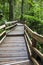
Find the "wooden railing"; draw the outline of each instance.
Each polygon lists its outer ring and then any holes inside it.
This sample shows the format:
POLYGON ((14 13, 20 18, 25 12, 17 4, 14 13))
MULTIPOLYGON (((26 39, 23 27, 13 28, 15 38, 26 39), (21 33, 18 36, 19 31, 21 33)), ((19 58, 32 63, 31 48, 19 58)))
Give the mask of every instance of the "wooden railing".
POLYGON ((6 36, 5 25, 1 25, 3 26, 0 26, 0 43, 3 41, 6 36))
POLYGON ((0 26, 0 45, 2 43, 6 36, 6 30, 8 30, 12 28, 17 25, 17 23, 16 25, 17 21, 14 21, 10 22, 6 22, 4 25, 0 26))
MULTIPOLYGON (((42 42, 41 44, 43 44, 43 40, 43 36, 40 35, 35 32, 34 32, 26 25, 24 25, 24 34, 25 40, 27 44, 28 51, 31 59, 33 61, 34 65, 40 65, 38 61, 36 60, 37 56, 39 56, 41 60, 42 62, 43 60, 43 55, 36 47, 36 41, 42 42)), ((0 43, 2 43, 2 42, 6 36, 6 29, 9 29, 15 26, 17 22, 17 21, 13 22, 9 22, 4 25, 0 26, 0 30, 2 30, 2 32, 0 32, 0 43)))
POLYGON ((8 22, 4 23, 6 24, 6 29, 10 29, 15 26, 16 26, 17 21, 11 21, 13 22, 8 22))
POLYGON ((33 61, 34 65, 40 65, 38 61, 36 60, 38 56, 42 62, 43 60, 43 55, 36 47, 36 43, 37 45, 36 41, 42 42, 41 44, 43 44, 43 40, 43 36, 38 34, 35 32, 33 32, 25 23, 24 28, 24 34, 25 40, 27 44, 28 51, 31 59, 33 61), (29 36, 30 36, 30 37, 29 38, 29 36))

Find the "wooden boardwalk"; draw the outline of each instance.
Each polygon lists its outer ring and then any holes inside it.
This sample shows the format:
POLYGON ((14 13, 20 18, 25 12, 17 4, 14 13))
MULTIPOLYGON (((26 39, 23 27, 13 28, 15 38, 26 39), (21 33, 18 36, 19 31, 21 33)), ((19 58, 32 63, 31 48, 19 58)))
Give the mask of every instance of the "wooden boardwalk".
POLYGON ((24 26, 19 24, 17 26, 12 29, 8 34, 7 32, 7 36, 4 40, 0 46, 0 65, 2 64, 3 65, 10 64, 21 65, 25 64, 23 65, 32 65, 30 59, 28 57, 27 48, 26 47, 26 43, 24 39, 24 26), (23 63, 23 61, 24 61, 24 62, 23 63), (21 62, 22 62, 22 63, 21 64, 21 62))
POLYGON ((9 36, 20 36, 24 35, 24 26, 20 24, 17 24, 19 25, 15 27, 11 30, 12 31, 7 34, 9 36))

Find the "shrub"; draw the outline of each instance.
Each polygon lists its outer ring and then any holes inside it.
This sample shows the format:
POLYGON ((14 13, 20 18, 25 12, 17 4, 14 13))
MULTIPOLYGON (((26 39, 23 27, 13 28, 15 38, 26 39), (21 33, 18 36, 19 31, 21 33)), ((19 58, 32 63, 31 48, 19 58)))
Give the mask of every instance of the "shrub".
POLYGON ((40 34, 43 34, 43 22, 37 18, 33 17, 35 16, 23 15, 23 20, 24 20, 28 21, 25 23, 34 31, 35 31, 40 34))
POLYGON ((0 26, 4 24, 5 23, 5 19, 4 16, 1 20, 0 18, 0 26))

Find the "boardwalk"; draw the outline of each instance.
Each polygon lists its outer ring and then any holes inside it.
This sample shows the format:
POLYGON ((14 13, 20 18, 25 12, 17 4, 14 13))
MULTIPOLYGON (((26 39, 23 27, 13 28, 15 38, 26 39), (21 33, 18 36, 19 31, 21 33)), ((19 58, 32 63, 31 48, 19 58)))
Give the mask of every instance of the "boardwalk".
POLYGON ((24 26, 19 24, 20 25, 18 25, 12 29, 8 34, 7 32, 7 36, 4 40, 0 46, 0 64, 4 64, 2 65, 7 64, 13 64, 11 63, 18 65, 19 64, 24 65, 22 64, 27 65, 32 65, 30 62, 29 58, 28 57, 26 45, 24 38, 23 34, 24 36, 24 26), (23 61, 24 61, 24 62, 23 63, 23 61), (22 62, 22 63, 21 64, 21 62, 22 62))
POLYGON ((16 36, 19 35, 17 36, 21 35, 19 36, 24 35, 24 26, 20 24, 17 24, 19 25, 15 27, 11 30, 12 31, 7 34, 8 35, 12 36, 16 36))

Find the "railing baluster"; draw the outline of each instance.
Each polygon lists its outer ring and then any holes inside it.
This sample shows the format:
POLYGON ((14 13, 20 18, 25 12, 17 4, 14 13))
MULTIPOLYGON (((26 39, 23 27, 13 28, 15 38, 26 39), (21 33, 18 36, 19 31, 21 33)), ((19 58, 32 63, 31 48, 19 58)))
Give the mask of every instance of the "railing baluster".
MULTIPOLYGON (((35 47, 36 49, 36 41, 33 37, 32 39, 32 47, 35 47)), ((33 57, 37 58, 37 54, 32 50, 32 53, 33 57)))
POLYGON ((32 39, 32 46, 35 47, 36 47, 36 41, 33 37, 32 39))

